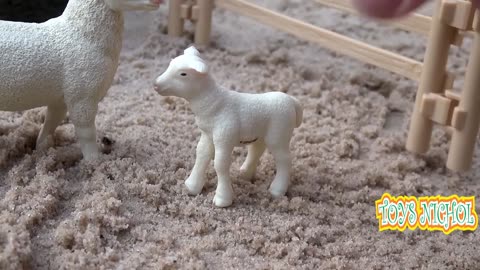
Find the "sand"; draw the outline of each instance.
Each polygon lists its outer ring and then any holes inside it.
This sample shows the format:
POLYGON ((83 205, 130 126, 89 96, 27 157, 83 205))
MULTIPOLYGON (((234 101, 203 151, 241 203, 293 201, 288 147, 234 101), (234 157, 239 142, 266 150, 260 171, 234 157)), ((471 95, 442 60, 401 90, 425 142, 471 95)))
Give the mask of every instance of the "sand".
MULTIPOLYGON (((43 109, 12 113, 0 111, 0 269, 480 269, 480 232, 454 232, 449 235, 429 231, 379 232, 373 203, 386 192, 396 195, 479 195, 480 157, 476 156, 472 171, 460 174, 445 169, 449 137, 443 129, 435 129, 430 152, 417 157, 403 148, 417 84, 411 81, 340 55, 223 11, 215 12, 212 46, 203 52, 218 82, 237 91, 251 92, 282 91, 297 97, 305 106, 304 122, 293 137, 294 168, 291 188, 283 199, 273 199, 267 191, 275 171, 272 155, 265 155, 252 182, 242 179, 238 171, 247 149, 236 148, 231 172, 234 182, 235 201, 231 208, 219 209, 212 204, 216 180, 213 165, 208 170, 206 187, 199 196, 187 196, 183 183, 193 165, 199 132, 187 103, 181 99, 161 97, 152 90, 152 80, 166 68, 168 62, 191 43, 191 26, 186 37, 177 39, 166 37, 166 6, 154 13, 130 13, 127 17, 127 28, 121 62, 114 84, 101 104, 97 122, 99 140, 106 154, 97 162, 84 162, 75 139, 72 124, 67 120, 56 132, 49 149, 43 152, 34 150, 34 143, 43 119, 43 109)), ((256 1, 268 7, 419 60, 423 58, 425 38, 326 8, 320 8, 311 1, 289 0, 256 1)), ((453 51, 449 66, 454 73, 461 74, 466 63, 470 40, 466 40, 464 48, 453 51)), ((428 6, 422 10, 428 13, 432 8, 428 6)))

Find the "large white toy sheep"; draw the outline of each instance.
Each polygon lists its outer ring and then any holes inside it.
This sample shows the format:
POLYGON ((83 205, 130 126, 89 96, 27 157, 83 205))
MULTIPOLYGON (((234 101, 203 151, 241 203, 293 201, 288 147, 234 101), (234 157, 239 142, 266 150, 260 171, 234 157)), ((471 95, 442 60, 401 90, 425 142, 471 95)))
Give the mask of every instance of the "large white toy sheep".
POLYGON ((63 14, 59 17, 40 24, 0 21, 0 110, 11 111, 25 110, 42 106, 48 106, 44 124, 37 139, 37 146, 41 145, 48 136, 52 134, 65 117, 68 111, 85 159, 92 159, 98 156, 99 152, 96 140, 95 118, 99 101, 104 97, 113 80, 118 64, 122 44, 123 18, 122 12, 126 10, 155 10, 163 0, 70 0, 63 14))
POLYGON ((200 193, 205 183, 205 170, 213 157, 218 180, 217 188, 213 201, 216 206, 223 207, 231 205, 233 200, 233 191, 229 172, 232 152, 235 146, 248 145, 248 155, 241 168, 242 174, 249 178, 253 177, 259 160, 266 147, 273 155, 276 165, 276 175, 269 189, 271 194, 275 197, 283 196, 287 192, 291 170, 290 140, 294 129, 300 126, 302 121, 303 109, 298 100, 284 93, 278 92, 272 92, 261 94, 240 93, 223 89, 217 85, 208 71, 208 66, 194 47, 190 47, 181 55, 171 61, 166 71, 155 80, 154 88, 160 95, 181 97, 188 101, 196 117, 196 122, 201 130, 202 134, 197 147, 195 164, 190 175, 185 181, 188 192, 195 195, 200 193))

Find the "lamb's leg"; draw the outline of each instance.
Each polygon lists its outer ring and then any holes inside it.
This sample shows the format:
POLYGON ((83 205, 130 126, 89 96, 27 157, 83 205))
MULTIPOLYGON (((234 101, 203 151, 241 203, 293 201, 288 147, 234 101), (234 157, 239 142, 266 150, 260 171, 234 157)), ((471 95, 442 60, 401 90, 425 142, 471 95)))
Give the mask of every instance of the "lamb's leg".
POLYGON ((41 149, 45 147, 44 143, 48 136, 53 134, 55 130, 65 117, 66 116, 67 108, 63 101, 49 106, 48 105, 44 123, 40 132, 37 138, 36 145, 37 149, 41 149))
POLYGON ((247 157, 240 169, 241 174, 247 179, 251 179, 254 175, 259 161, 261 157, 265 150, 265 143, 262 141, 258 141, 249 145, 248 146, 248 152, 247 157))
POLYGON ((275 160, 276 168, 276 174, 274 179, 270 186, 270 193, 275 197, 280 197, 284 195, 287 191, 289 185, 289 181, 291 169, 291 156, 288 143, 284 143, 286 144, 270 145, 268 147, 272 154, 275 160))
POLYGON ((216 206, 221 207, 226 207, 231 205, 233 201, 233 190, 230 175, 231 157, 233 149, 233 146, 227 145, 219 145, 215 144, 215 150, 214 165, 217 175, 218 180, 217 187, 213 201, 216 206))
POLYGON ((77 102, 70 107, 69 106, 70 117, 72 122, 75 127, 75 131, 77 139, 80 144, 81 149, 84 159, 88 160, 92 160, 97 159, 100 153, 98 147, 96 143, 96 134, 95 119, 98 107, 98 105, 95 101, 88 100, 77 102))
POLYGON ((196 151, 196 158, 194 166, 190 175, 185 182, 188 192, 192 195, 196 195, 200 193, 205 183, 205 172, 214 154, 214 148, 212 140, 203 132, 198 143, 196 151))

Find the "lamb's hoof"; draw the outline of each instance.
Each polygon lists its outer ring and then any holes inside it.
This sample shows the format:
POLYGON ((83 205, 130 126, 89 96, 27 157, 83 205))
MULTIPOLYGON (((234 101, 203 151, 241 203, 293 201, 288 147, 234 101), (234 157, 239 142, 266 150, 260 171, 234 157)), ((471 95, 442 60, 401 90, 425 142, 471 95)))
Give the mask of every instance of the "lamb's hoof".
POLYGON ((101 155, 100 150, 99 152, 98 148, 94 148, 96 149, 89 149, 89 151, 85 151, 83 154, 84 159, 87 161, 95 161, 99 159, 101 155))
POLYGON ((198 184, 201 181, 196 181, 189 177, 189 178, 186 179, 185 182, 186 189, 189 195, 197 195, 201 193, 203 186, 204 185, 198 184))
POLYGON ((240 169, 240 173, 241 177, 247 180, 251 180, 254 176, 255 174, 255 170, 249 169, 246 167, 242 166, 240 169))
POLYGON ((231 198, 226 198, 221 196, 215 195, 213 199, 213 203, 218 207, 227 207, 233 204, 233 199, 231 198))
POLYGON ((279 198, 285 196, 285 195, 287 191, 288 187, 277 187, 272 185, 269 189, 271 195, 275 198, 279 198))
POLYGON ((54 146, 54 141, 53 136, 49 135, 50 136, 44 137, 42 140, 41 138, 37 139, 36 144, 36 150, 39 151, 44 151, 48 149, 49 148, 54 146))

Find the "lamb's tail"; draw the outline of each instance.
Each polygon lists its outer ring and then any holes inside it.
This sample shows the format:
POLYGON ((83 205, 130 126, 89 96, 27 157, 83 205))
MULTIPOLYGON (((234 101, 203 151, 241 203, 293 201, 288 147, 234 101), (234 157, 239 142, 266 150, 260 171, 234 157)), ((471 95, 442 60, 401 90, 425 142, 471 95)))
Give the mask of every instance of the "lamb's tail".
POLYGON ((303 107, 299 100, 291 96, 290 96, 294 102, 294 105, 296 113, 296 128, 298 128, 301 124, 303 120, 303 107))

